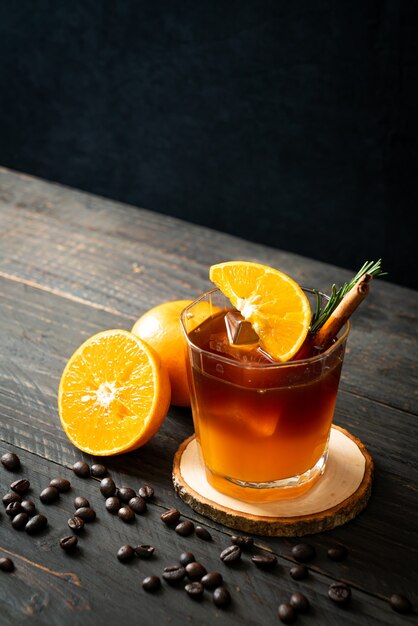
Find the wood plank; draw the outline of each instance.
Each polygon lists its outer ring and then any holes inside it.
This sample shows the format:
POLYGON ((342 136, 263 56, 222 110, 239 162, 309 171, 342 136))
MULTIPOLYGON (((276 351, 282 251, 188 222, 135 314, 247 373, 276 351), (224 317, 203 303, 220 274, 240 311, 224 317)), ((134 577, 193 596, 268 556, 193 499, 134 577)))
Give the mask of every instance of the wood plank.
MULTIPOLYGON (((0 430, 3 441, 69 467, 82 456, 70 443, 60 427, 56 407, 56 390, 67 357, 87 336, 107 327, 124 327, 124 318, 12 281, 0 279, 0 316, 3 320, 0 330, 0 345, 4 346, 0 366, 0 430)), ((376 594, 388 595, 396 588, 412 593, 412 582, 418 575, 418 555, 417 526, 413 513, 416 509, 417 469, 414 465, 414 445, 417 421, 415 416, 342 391, 338 399, 336 422, 361 438, 373 455, 376 465, 376 480, 371 500, 366 510, 358 519, 346 526, 312 539, 324 555, 326 546, 330 540, 340 541, 350 549, 349 578, 357 587, 376 594), (371 564, 369 574, 364 577, 365 555, 371 564)), ((119 482, 156 480, 159 495, 156 504, 162 507, 179 506, 179 500, 175 497, 171 481, 172 460, 179 443, 194 431, 190 411, 172 407, 162 428, 151 442, 138 451, 105 461, 119 482)), ((268 540, 268 547, 289 556, 290 548, 296 541, 268 540)), ((335 565, 324 556, 319 572, 325 574, 335 571, 335 565)), ((189 516, 200 521, 204 519, 190 511, 189 516)), ((226 530, 213 524, 220 531, 226 530)))
MULTIPOLYGON (((328 290, 333 282, 339 283, 352 277, 352 272, 252 243, 171 218, 0 169, 0 205, 2 225, 0 256, 0 275, 10 277, 88 302, 114 313, 121 313, 132 321, 151 306, 168 299, 193 298, 210 287, 207 275, 209 264, 228 258, 247 258, 273 265, 290 274, 303 285, 328 290)), ((418 414, 418 395, 410 390, 418 388, 417 343, 416 338, 418 293, 383 281, 373 283, 370 296, 354 316, 342 378, 342 388, 403 410, 418 414)))
MULTIPOLYGON (((303 623, 334 626, 343 623, 348 625, 413 624, 414 616, 397 616, 390 608, 386 599, 353 588, 353 599, 349 609, 343 610, 327 599, 327 589, 333 578, 323 575, 316 565, 312 566, 309 579, 298 583, 290 578, 288 571, 293 562, 285 555, 279 555, 277 570, 270 573, 257 570, 246 553, 237 567, 228 567, 220 561, 219 554, 228 544, 228 536, 210 527, 213 540, 208 543, 195 537, 183 538, 160 522, 161 507, 150 502, 147 512, 128 526, 106 511, 97 480, 77 478, 71 471, 28 452, 7 446, 8 450, 18 452, 22 462, 21 476, 27 477, 31 483, 30 495, 39 510, 48 517, 49 526, 41 535, 29 537, 26 533, 13 530, 5 514, 0 519, 1 537, 0 554, 10 556, 17 567, 13 574, 3 574, 0 588, 1 624, 41 623, 49 625, 76 624, 94 625, 122 619, 125 624, 203 624, 220 622, 225 625, 250 624, 277 624, 277 604, 287 601, 292 591, 301 590, 311 602, 312 608, 303 623), (234 601, 227 611, 216 610, 207 592, 201 604, 189 599, 183 590, 171 588, 164 582, 161 591, 153 596, 145 593, 141 587, 141 580, 148 574, 161 575, 164 565, 175 563, 183 550, 189 550, 211 571, 217 570, 222 573, 234 601), (68 534, 67 520, 74 511, 73 502, 75 495, 85 495, 97 513, 97 520, 79 533, 79 548, 74 555, 64 554, 58 544, 60 538, 68 534), (126 543, 134 545, 145 543, 156 546, 155 556, 149 560, 136 560, 129 564, 120 564, 116 558, 117 548, 126 543), (59 474, 71 480, 72 489, 52 505, 44 505, 37 499, 41 489, 59 474)), ((343 580, 349 577, 347 563, 333 564, 336 577, 343 580)), ((0 467, 0 485, 3 493, 14 476, 0 467)), ((138 488, 138 478, 131 477, 129 485, 138 488)), ((179 506, 187 517, 189 509, 179 506)), ((262 547, 253 551, 263 553, 262 547)))

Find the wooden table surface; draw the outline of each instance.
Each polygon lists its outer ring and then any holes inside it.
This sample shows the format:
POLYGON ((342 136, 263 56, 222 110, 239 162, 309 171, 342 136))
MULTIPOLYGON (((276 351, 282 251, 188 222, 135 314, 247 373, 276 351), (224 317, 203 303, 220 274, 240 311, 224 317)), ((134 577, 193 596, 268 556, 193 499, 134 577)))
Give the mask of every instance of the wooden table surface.
MULTIPOLYGON (((344 625, 416 624, 418 568, 417 369, 417 293, 390 283, 390 278, 374 282, 369 297, 353 318, 334 421, 361 439, 375 458, 375 479, 370 503, 359 517, 341 528, 307 538, 317 549, 317 557, 309 566, 311 577, 298 583, 290 578, 291 548, 301 540, 255 537, 256 551, 275 552, 280 564, 273 573, 258 571, 246 555, 238 568, 226 567, 218 557, 235 532, 197 515, 175 496, 171 480, 172 458, 179 444, 194 431, 190 410, 171 407, 161 430, 146 446, 136 452, 105 460, 107 467, 118 485, 153 484, 156 496, 146 513, 130 526, 106 512, 96 479, 78 479, 69 468, 79 459, 94 460, 73 447, 60 427, 57 411, 57 389, 65 361, 88 336, 111 327, 130 329, 135 319, 151 307, 167 300, 194 298, 209 287, 208 268, 212 263, 240 257, 278 267, 302 284, 329 291, 330 285, 349 279, 358 268, 352 272, 239 239, 171 218, 0 169, 0 441, 0 452, 15 451, 23 461, 19 475, 29 478, 37 508, 48 516, 49 528, 37 537, 13 530, 3 510, 0 516, 0 556, 12 556, 17 569, 11 574, 0 573, 0 624, 99 624, 119 620, 126 624, 278 624, 277 607, 296 590, 303 591, 312 603, 311 613, 298 616, 297 624, 344 625), (210 569, 222 572, 234 601, 228 610, 217 609, 207 594, 201 604, 192 600, 182 591, 165 585, 156 595, 145 594, 140 584, 145 574, 161 574, 164 565, 175 562, 183 550, 190 550, 210 569), (74 495, 85 495, 97 511, 98 520, 86 529, 76 555, 68 556, 58 545, 59 538, 68 533, 67 520, 73 510, 74 495), (206 526, 212 534, 213 542, 181 537, 160 522, 160 513, 175 505, 185 517, 206 526), (120 564, 115 554, 123 543, 149 543, 157 547, 154 560, 120 564), (70 478, 73 489, 60 497, 58 504, 42 505, 37 496, 55 475, 70 478), (328 585, 338 579, 352 585, 352 606, 342 610, 327 598, 328 585), (396 614, 387 602, 394 591, 408 595, 416 612, 407 616, 396 614), (339 564, 328 559, 326 550, 336 543, 347 546, 349 557, 339 564)), ((16 476, 0 466, 2 495, 16 476)))

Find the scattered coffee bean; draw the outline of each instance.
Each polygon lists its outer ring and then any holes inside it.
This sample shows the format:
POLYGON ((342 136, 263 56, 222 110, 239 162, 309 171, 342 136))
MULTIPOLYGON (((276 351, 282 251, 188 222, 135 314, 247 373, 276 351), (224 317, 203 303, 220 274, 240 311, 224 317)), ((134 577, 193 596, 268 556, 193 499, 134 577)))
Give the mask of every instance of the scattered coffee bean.
POLYGON ((86 462, 82 461, 78 461, 73 465, 72 469, 75 474, 79 477, 83 478, 87 478, 90 477, 90 468, 88 464, 86 462))
POLYGON ((114 496, 116 493, 116 485, 112 478, 108 477, 101 479, 100 486, 100 490, 103 496, 108 497, 114 496))
POLYGON ((188 552, 186 551, 181 554, 179 558, 179 561, 183 567, 187 566, 190 563, 194 562, 196 560, 194 555, 192 554, 194 553, 188 552))
POLYGON ((5 452, 1 457, 1 462, 4 467, 9 471, 15 471, 19 469, 20 467, 20 461, 19 457, 15 454, 10 452, 5 452))
POLYGON ((212 572, 208 573, 202 577, 201 582, 206 589, 214 589, 223 585, 223 579, 222 575, 218 572, 212 572))
POLYGON ((277 563, 277 557, 274 555, 258 554, 251 557, 252 562, 260 569, 266 570, 270 570, 276 567, 277 563))
POLYGON ((120 487, 118 491, 118 496, 121 501, 128 504, 129 500, 130 500, 136 496, 135 492, 132 488, 128 487, 120 487))
POLYGON ((351 590, 349 586, 341 582, 337 582, 330 585, 328 591, 328 597, 334 602, 340 605, 344 606, 348 604, 351 598, 351 590))
POLYGON ((0 557, 0 571, 9 572, 13 571, 15 566, 14 567, 14 563, 10 558, 6 557, 2 557, 1 559, 0 557))
POLYGON ((10 492, 8 493, 7 493, 3 496, 2 501, 5 507, 7 507, 10 503, 15 502, 20 502, 22 501, 22 497, 18 494, 14 492, 10 492))
POLYGON ((163 577, 167 582, 172 583, 177 583, 185 577, 186 573, 184 566, 177 565, 173 565, 165 567, 163 571, 163 577))
POLYGON ((29 517, 27 513, 22 511, 12 518, 11 523, 13 528, 17 530, 19 530, 23 529, 26 525, 29 519, 29 517))
POLYGON ((292 549, 292 554, 294 558, 298 561, 303 563, 307 562, 311 560, 316 557, 316 552, 315 548, 311 545, 306 543, 301 543, 296 545, 292 549))
POLYGON ((237 536, 233 535, 232 537, 231 535, 231 540, 232 544, 237 545, 244 551, 250 551, 252 548, 254 544, 254 540, 252 537, 248 536, 237 536))
POLYGON ((58 478, 55 478, 50 481, 50 486, 55 488, 61 493, 67 492, 71 489, 71 485, 70 481, 66 479, 61 477, 56 477, 58 478))
POLYGON ((338 562, 343 560, 346 559, 347 555, 347 549, 343 546, 336 546, 328 549, 327 554, 330 559, 338 562))
POLYGON ((105 506, 108 512, 115 514, 118 512, 121 507, 120 499, 115 496, 112 496, 107 498, 105 502, 105 506))
POLYGON ((168 526, 172 526, 177 525, 181 515, 179 510, 172 508, 167 511, 161 514, 160 519, 168 526))
POLYGON ((175 532, 182 536, 187 536, 191 535, 194 531, 194 523, 189 520, 184 520, 184 521, 177 524, 175 528, 175 532))
POLYGON ((204 575, 208 574, 206 568, 200 563, 195 561, 186 565, 185 568, 186 574, 190 580, 201 580, 204 575))
POLYGON ((146 591, 153 592, 160 588, 161 584, 160 577, 153 575, 150 576, 147 576, 142 582, 142 586, 146 591))
POLYGON ((147 559, 151 558, 155 551, 155 547, 146 544, 142 544, 137 546, 134 548, 135 553, 139 558, 143 558, 147 559))
POLYGON ((219 608, 225 608, 229 605, 231 601, 231 597, 229 592, 224 586, 220 586, 215 589, 213 593, 213 601, 215 605, 219 608))
POLYGON ((291 577, 295 580, 302 580, 308 577, 309 573, 309 572, 308 568, 304 565, 297 565, 292 567, 291 567, 289 572, 291 577))
POLYGON ((135 514, 133 510, 128 506, 122 506, 117 513, 117 514, 120 519, 126 523, 132 523, 135 519, 135 514))
POLYGON ((132 510, 137 514, 143 514, 147 509, 146 501, 142 498, 139 496, 135 496, 129 500, 129 505, 132 510))
POLYGON ((304 613, 308 611, 310 607, 309 601, 303 593, 299 592, 294 592, 291 596, 289 602, 292 607, 299 613, 304 613))
POLYGON ((410 600, 405 596, 401 594, 396 593, 391 595, 389 602, 392 609, 399 613, 406 614, 412 611, 412 606, 410 600))
POLYGON ((30 516, 34 515, 36 511, 36 509, 35 505, 33 501, 28 499, 29 500, 24 500, 21 502, 21 506, 22 510, 30 516))
POLYGON ((224 563, 229 564, 236 562, 241 558, 241 549, 238 545, 233 545, 226 548, 221 552, 220 557, 224 563))
POLYGON ((196 526, 195 531, 196 535, 201 539, 205 541, 211 541, 212 537, 209 531, 204 527, 200 526, 196 526))
POLYGON ((154 488, 149 485, 143 485, 138 491, 138 495, 146 500, 150 500, 154 495, 154 488))
POLYGON ((76 548, 78 544, 78 539, 75 535, 72 535, 61 538, 59 543, 61 548, 65 551, 70 552, 76 549, 76 548))
POLYGON ((30 487, 30 482, 26 479, 21 479, 14 482, 10 485, 11 490, 21 495, 25 494, 29 489, 30 487))
POLYGON ((81 531, 84 527, 84 520, 77 516, 73 516, 75 517, 71 517, 68 521, 68 525, 70 529, 77 533, 81 531))
POLYGON ((6 509, 6 513, 9 517, 13 518, 14 517, 18 514, 22 512, 21 502, 17 501, 14 501, 7 505, 6 509))
POLYGON ((88 499, 82 496, 77 496, 74 500, 74 505, 75 509, 83 508, 86 507, 90 507, 90 503, 89 503, 88 499))
POLYGON ((49 504, 53 502, 58 499, 59 495, 59 493, 58 489, 52 486, 49 486, 41 491, 39 498, 43 504, 49 504))
POLYGON ((187 583, 185 586, 185 590, 190 597, 196 600, 200 600, 203 597, 204 589, 203 585, 199 582, 197 581, 193 581, 195 582, 187 583))
POLYGON ((26 524, 25 529, 28 534, 35 534, 45 529, 48 523, 47 517, 42 514, 37 514, 32 517, 26 524))
POLYGON ((135 554, 134 548, 127 544, 120 547, 117 553, 117 557, 119 561, 124 562, 130 561, 134 558, 135 554))
POLYGON ((281 621, 286 624, 291 624, 296 620, 297 614, 294 608, 289 604, 280 604, 278 608, 278 615, 281 621))
POLYGON ((94 521, 96 518, 96 512, 90 507, 79 507, 75 512, 75 516, 80 518, 85 522, 89 523, 94 521))
POLYGON ((97 464, 97 463, 92 465, 90 470, 91 476, 98 478, 103 478, 107 473, 107 468, 102 464, 97 464))

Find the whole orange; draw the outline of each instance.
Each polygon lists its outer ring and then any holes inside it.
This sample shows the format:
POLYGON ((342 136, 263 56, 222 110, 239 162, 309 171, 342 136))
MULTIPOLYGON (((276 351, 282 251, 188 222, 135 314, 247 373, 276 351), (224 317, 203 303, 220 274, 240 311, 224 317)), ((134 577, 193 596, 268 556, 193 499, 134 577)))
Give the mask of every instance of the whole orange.
POLYGON ((187 378, 186 359, 186 343, 180 323, 180 313, 193 302, 189 300, 178 300, 163 303, 151 309, 139 318, 132 328, 132 333, 144 340, 158 353, 163 364, 167 368, 171 386, 171 403, 177 406, 190 406, 190 396, 187 378))

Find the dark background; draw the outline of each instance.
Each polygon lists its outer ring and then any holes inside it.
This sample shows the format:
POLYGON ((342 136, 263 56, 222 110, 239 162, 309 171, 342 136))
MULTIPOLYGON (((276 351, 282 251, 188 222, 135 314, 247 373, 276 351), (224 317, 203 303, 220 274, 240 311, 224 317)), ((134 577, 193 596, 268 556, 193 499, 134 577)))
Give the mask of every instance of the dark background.
POLYGON ((73 1, 21 0, 15 2, 0 0, 0 164, 49 179, 322 260, 357 271, 363 261, 382 257, 391 281, 417 288, 415 211, 418 204, 417 98, 418 68, 416 1, 373 0, 255 1, 175 1, 93 0, 73 1))

